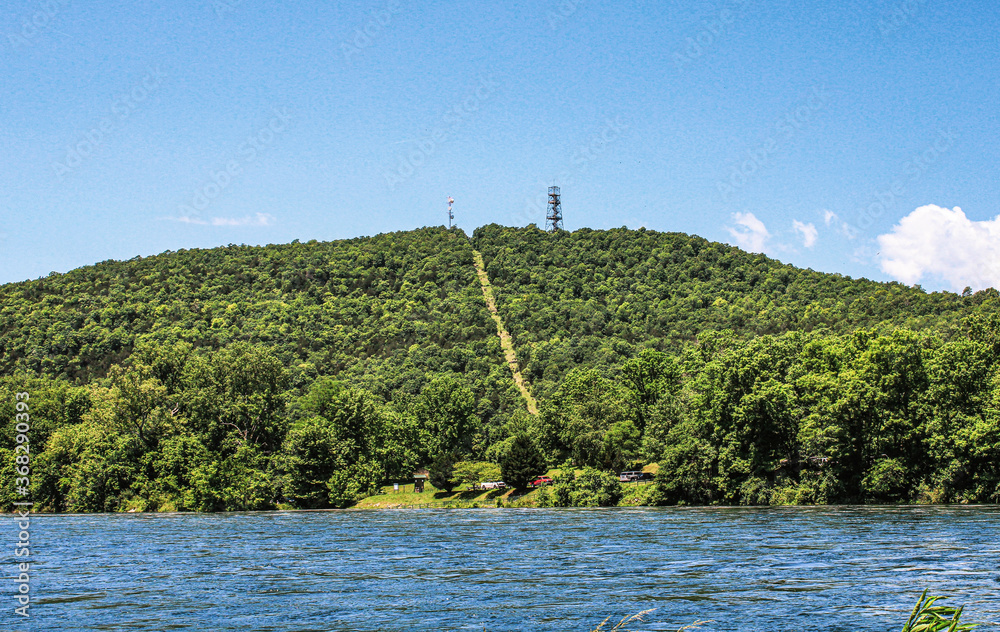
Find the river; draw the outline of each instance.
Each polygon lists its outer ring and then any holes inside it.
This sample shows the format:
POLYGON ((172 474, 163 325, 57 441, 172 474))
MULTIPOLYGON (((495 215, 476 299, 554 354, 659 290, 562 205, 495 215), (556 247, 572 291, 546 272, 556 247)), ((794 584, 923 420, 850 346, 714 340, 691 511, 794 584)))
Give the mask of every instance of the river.
POLYGON ((430 510, 32 516, 32 630, 350 630, 591 631, 606 615, 620 616, 655 607, 646 624, 630 626, 634 630, 675 630, 696 620, 715 620, 702 630, 899 630, 924 587, 965 608, 969 620, 1000 621, 1000 507, 936 507, 533 509, 430 510))

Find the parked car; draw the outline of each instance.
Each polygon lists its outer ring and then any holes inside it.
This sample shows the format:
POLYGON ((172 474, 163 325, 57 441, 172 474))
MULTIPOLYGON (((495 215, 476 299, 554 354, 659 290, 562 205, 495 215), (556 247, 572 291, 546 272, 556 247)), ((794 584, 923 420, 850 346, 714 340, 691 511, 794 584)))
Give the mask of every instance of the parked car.
POLYGON ((639 471, 627 471, 619 473, 619 478, 620 482, 627 482, 653 480, 654 476, 651 473, 639 471))
POLYGON ((483 482, 479 484, 479 488, 484 490, 501 489, 507 488, 504 481, 491 481, 489 482, 483 482))
POLYGON ((541 476, 530 482, 529 485, 532 487, 539 487, 545 485, 549 485, 553 484, 553 480, 549 477, 545 476, 541 476))

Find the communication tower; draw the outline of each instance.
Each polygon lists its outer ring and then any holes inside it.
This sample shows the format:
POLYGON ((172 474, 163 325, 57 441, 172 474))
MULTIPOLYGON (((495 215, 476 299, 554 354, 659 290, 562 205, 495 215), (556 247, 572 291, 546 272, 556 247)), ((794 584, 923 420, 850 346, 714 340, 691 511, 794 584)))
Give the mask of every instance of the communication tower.
POLYGON ((451 229, 454 218, 452 207, 454 202, 453 198, 449 197, 448 200, 448 207, 449 225, 449 229, 451 229))
POLYGON ((550 232, 555 232, 563 229, 560 193, 560 187, 551 185, 548 189, 548 208, 546 218, 546 229, 550 232))

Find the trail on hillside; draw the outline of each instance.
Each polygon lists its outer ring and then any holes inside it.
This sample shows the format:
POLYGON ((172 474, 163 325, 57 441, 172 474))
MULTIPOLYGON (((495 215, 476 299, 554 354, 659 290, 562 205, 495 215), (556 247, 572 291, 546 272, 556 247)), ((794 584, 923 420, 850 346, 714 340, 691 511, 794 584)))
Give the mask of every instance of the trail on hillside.
POLYGON ((513 376, 514 380, 526 403, 528 412, 534 415, 538 414, 537 403, 528 390, 526 382, 520 372, 511 337, 504 325, 498 313, 490 282, 485 270, 484 262, 481 255, 477 250, 473 249, 474 261, 478 278, 481 284, 486 304, 497 326, 498 334, 505 357, 513 376))

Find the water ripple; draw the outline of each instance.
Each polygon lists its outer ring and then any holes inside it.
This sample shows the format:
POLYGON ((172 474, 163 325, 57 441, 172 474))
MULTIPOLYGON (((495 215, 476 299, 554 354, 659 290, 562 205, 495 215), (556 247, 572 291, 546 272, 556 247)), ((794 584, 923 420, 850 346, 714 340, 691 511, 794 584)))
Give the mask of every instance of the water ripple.
POLYGON ((965 606, 970 619, 1000 620, 997 565, 1000 509, 995 507, 825 508, 708 508, 577 510, 521 510, 284 512, 202 515, 39 516, 33 537, 36 607, 31 616, 38 629, 81 630, 455 630, 590 630, 608 614, 616 618, 648 608, 659 609, 645 630, 674 630, 697 619, 715 619, 705 630, 898 630, 923 587, 965 606))

